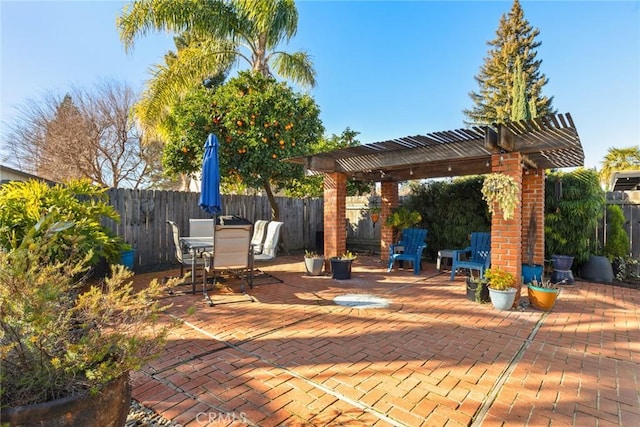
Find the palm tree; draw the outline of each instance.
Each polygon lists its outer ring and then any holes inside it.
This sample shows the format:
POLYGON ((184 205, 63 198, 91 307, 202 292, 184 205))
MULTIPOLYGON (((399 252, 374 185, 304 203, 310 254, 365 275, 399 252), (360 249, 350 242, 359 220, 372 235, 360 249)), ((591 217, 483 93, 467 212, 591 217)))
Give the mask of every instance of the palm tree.
POLYGON ((207 39, 200 40, 186 32, 174 37, 176 52, 170 50, 164 57, 166 63, 153 66, 151 72, 153 77, 148 81, 146 87, 134 109, 135 115, 138 119, 143 132, 145 142, 156 140, 166 141, 169 137, 170 131, 175 125, 171 112, 174 106, 180 102, 190 90, 195 89, 204 84, 208 87, 218 86, 224 82, 233 62, 230 58, 220 58, 216 56, 216 52, 231 49, 231 42, 207 39))
POLYGON ((602 162, 602 168, 600 172, 600 182, 608 186, 612 174, 617 171, 634 170, 640 170, 640 149, 637 145, 632 147, 620 148, 610 147, 602 162))
POLYGON ((165 31, 179 34, 183 39, 176 38, 177 54, 170 52, 165 58, 166 65, 156 66, 151 80, 136 110, 137 115, 146 131, 156 130, 162 138, 169 124, 169 109, 185 92, 213 76, 225 75, 234 66, 245 60, 252 69, 266 75, 272 76, 272 67, 279 76, 294 81, 302 86, 313 87, 316 81, 312 63, 307 53, 302 51, 292 53, 276 50, 280 43, 289 41, 297 31, 298 14, 293 0, 137 0, 125 6, 117 22, 121 39, 127 51, 132 49, 137 38, 153 31, 165 31))

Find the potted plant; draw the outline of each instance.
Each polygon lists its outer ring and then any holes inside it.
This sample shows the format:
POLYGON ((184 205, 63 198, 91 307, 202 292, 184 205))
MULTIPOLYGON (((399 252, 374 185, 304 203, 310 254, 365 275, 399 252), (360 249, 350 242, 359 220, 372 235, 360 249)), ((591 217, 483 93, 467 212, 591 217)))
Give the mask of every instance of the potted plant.
POLYGON ((138 369, 161 350, 168 328, 156 326, 157 317, 163 308, 156 302, 163 289, 156 280, 137 293, 133 292, 130 279, 133 273, 122 266, 113 265, 111 276, 97 282, 90 281, 89 269, 93 253, 83 253, 79 245, 69 244, 82 237, 74 233, 75 223, 55 221, 46 217, 36 224, 18 241, 0 251, 0 351, 3 368, 0 372, 1 408, 0 420, 13 425, 123 426, 129 410, 131 393, 128 377, 129 371, 138 369))
POLYGON ((547 311, 551 310, 556 303, 559 291, 558 287, 548 279, 543 279, 539 281, 535 278, 528 284, 528 292, 529 300, 532 306, 540 310, 547 311))
POLYGON ((485 277, 489 283, 489 293, 491 301, 494 307, 499 310, 510 310, 514 303, 517 291, 515 277, 510 273, 505 271, 498 267, 488 269, 485 273, 485 277))
POLYGON ((469 275, 466 281, 466 293, 467 299, 480 303, 485 303, 490 302, 488 284, 488 280, 484 277, 480 277, 479 274, 476 278, 473 274, 473 270, 469 269, 469 275))
POLYGON ((481 191, 484 199, 487 203, 489 211, 492 215, 496 213, 495 206, 497 205, 502 212, 504 220, 512 219, 515 211, 516 206, 520 203, 520 190, 519 186, 511 176, 500 173, 491 173, 486 176, 483 183, 481 191))
POLYGON ((324 265, 324 255, 318 253, 314 251, 309 250, 305 250, 305 267, 308 275, 317 276, 322 274, 322 270, 324 265))
POLYGON ((537 219, 535 213, 535 203, 531 209, 529 220, 529 225, 527 235, 527 243, 526 247, 527 263, 522 265, 522 274, 524 283, 528 283, 535 279, 539 281, 542 279, 543 271, 543 265, 537 264, 534 263, 537 227, 537 219))
POLYGON ((392 227, 393 231, 393 243, 395 244, 401 240, 401 230, 412 227, 417 224, 423 219, 420 213, 416 211, 412 211, 405 207, 399 207, 393 211, 393 213, 386 218, 385 225, 392 227))
POLYGON ((553 268, 553 271, 551 275, 551 282, 554 283, 572 284, 575 282, 571 268, 573 263, 574 257, 566 255, 557 255, 555 254, 551 256, 551 260, 553 268))
POLYGON ((343 255, 336 257, 331 257, 331 264, 332 278, 339 280, 346 280, 351 278, 352 262, 358 257, 350 251, 346 251, 343 255))
POLYGON ((373 223, 373 224, 375 228, 375 225, 379 219, 379 217, 381 209, 379 206, 373 206, 369 207, 369 214, 370 218, 373 223))

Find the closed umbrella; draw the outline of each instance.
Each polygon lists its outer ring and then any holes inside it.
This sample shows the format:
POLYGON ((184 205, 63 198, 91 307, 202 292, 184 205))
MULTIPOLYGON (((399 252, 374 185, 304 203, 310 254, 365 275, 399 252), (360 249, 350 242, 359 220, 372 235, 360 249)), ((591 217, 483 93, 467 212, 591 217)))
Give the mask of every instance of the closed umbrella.
POLYGON ((205 143, 201 177, 201 191, 199 203, 199 207, 214 217, 214 230, 215 228, 215 215, 220 215, 222 208, 220 190, 220 176, 218 156, 218 149, 219 145, 217 137, 212 133, 210 133, 205 143))

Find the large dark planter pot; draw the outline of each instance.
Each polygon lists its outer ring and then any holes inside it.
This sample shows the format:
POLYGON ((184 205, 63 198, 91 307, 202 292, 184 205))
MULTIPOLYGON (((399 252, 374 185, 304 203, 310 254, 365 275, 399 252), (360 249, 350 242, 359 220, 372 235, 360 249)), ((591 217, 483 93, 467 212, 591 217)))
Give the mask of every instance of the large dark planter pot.
POLYGON ((13 408, 3 408, 0 417, 3 424, 7 423, 11 426, 72 427, 120 427, 125 425, 131 401, 131 388, 128 373, 106 385, 101 392, 94 395, 87 393, 43 403, 13 408))
POLYGON ((475 302, 482 303, 486 303, 490 302, 489 291, 487 282, 483 282, 473 281, 467 277, 466 288, 466 296, 468 300, 475 302), (481 288, 478 292, 478 285, 481 285, 481 288))
POLYGON ((319 258, 305 257, 305 267, 307 271, 308 275, 314 276, 318 276, 322 274, 324 263, 324 258, 322 257, 319 258))
POLYGON ((346 260, 335 257, 330 260, 331 262, 332 278, 338 280, 346 280, 351 278, 352 259, 346 259, 346 260))
POLYGON ((611 263, 607 257, 591 255, 588 260, 588 261, 582 264, 580 271, 580 277, 591 281, 605 283, 612 283, 614 276, 611 263))
POLYGON ((523 283, 526 284, 533 282, 534 277, 539 283, 542 279, 543 269, 543 265, 536 265, 522 264, 522 271, 523 283))
POLYGON ((566 284, 571 284, 575 283, 575 281, 571 269, 573 262, 574 257, 570 256, 562 255, 552 255, 552 262, 554 270, 551 275, 551 280, 553 283, 566 284))

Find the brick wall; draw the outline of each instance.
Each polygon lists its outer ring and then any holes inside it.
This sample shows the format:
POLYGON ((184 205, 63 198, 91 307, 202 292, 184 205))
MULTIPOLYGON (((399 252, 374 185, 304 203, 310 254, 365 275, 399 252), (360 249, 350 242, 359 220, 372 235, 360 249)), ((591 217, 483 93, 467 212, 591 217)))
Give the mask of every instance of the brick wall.
POLYGON ((380 246, 381 260, 386 263, 389 259, 389 246, 392 242, 393 238, 393 228, 385 225, 386 219, 391 213, 393 209, 399 207, 398 182, 393 181, 391 182, 381 182, 381 210, 379 223, 381 224, 381 241, 380 246))
POLYGON ((330 271, 330 258, 341 255, 346 251, 346 176, 338 172, 328 173, 324 175, 324 244, 325 266, 326 270, 330 271))
MULTIPOLYGON (((506 271, 511 273, 516 277, 517 283, 522 274, 522 249, 521 245, 522 231, 522 208, 519 204, 515 209, 513 218, 505 221, 499 209, 492 217, 491 238, 491 261, 492 267, 499 267, 506 271)), ((502 173, 513 177, 516 182, 522 188, 522 181, 521 154, 517 152, 516 153, 496 154, 492 155, 492 172, 497 173, 502 173)))
POLYGON ((544 265, 544 213, 545 191, 545 173, 543 169, 534 169, 532 170, 527 170, 522 177, 522 254, 523 262, 528 263, 528 239, 530 219, 532 211, 536 219, 536 234, 534 238, 535 242, 533 260, 533 264, 544 265))

